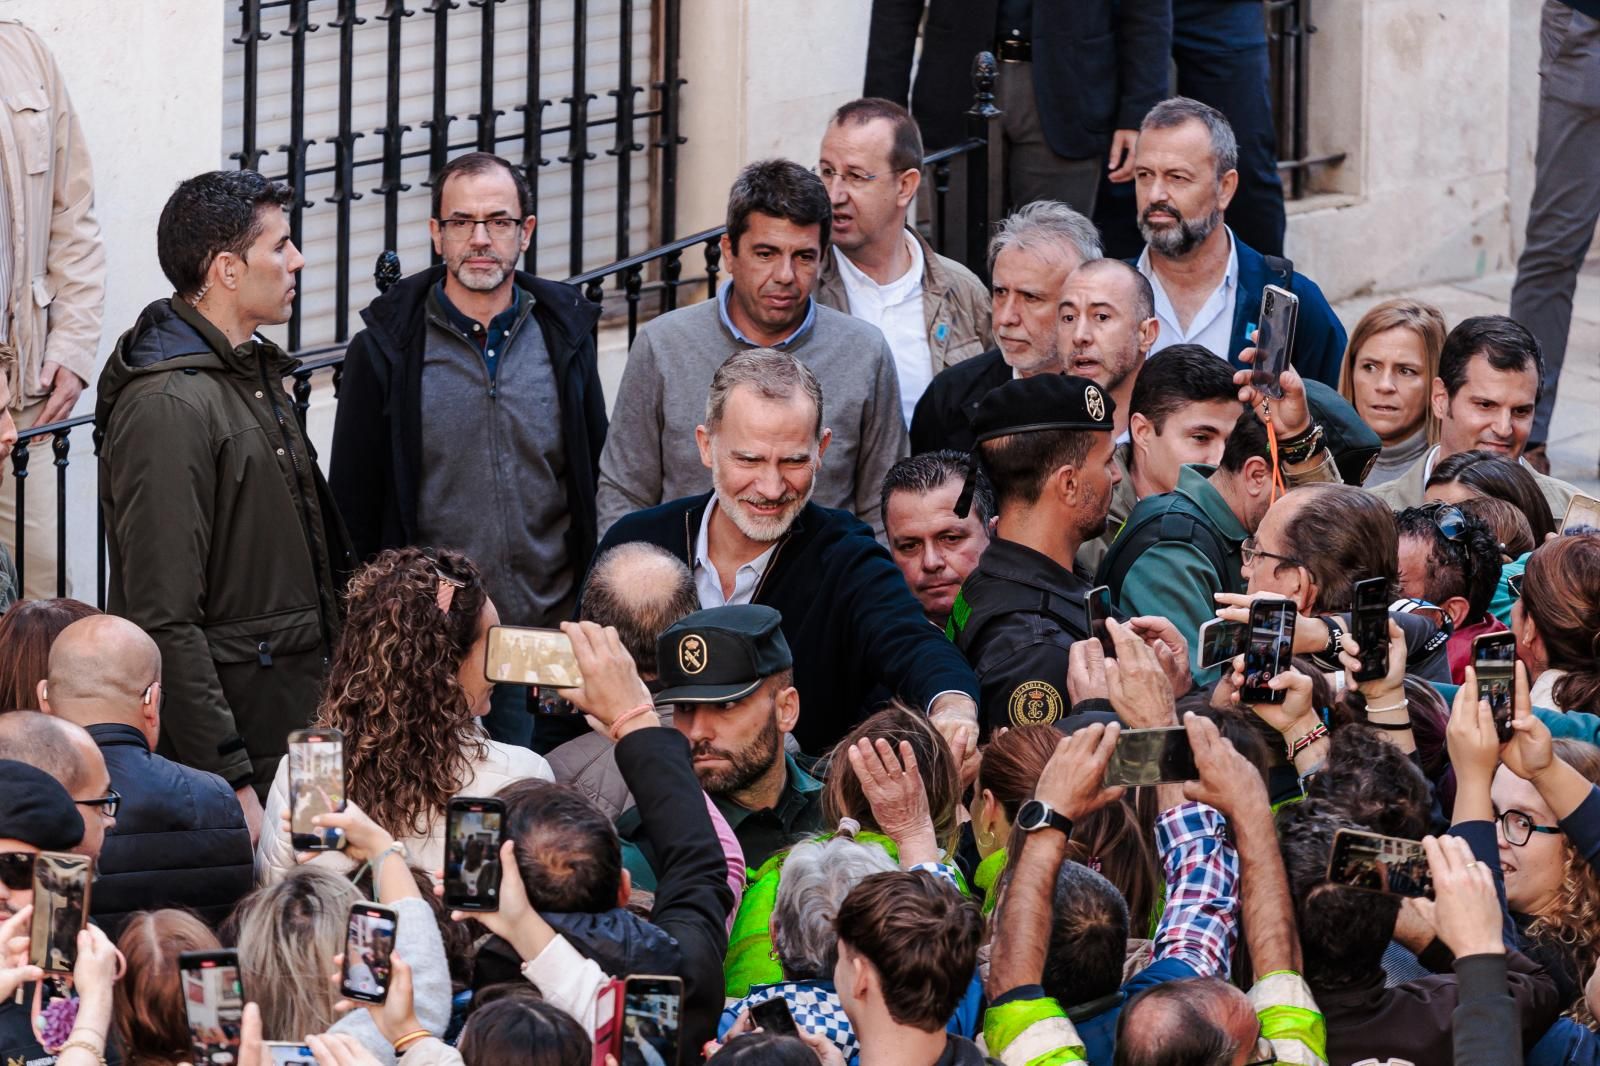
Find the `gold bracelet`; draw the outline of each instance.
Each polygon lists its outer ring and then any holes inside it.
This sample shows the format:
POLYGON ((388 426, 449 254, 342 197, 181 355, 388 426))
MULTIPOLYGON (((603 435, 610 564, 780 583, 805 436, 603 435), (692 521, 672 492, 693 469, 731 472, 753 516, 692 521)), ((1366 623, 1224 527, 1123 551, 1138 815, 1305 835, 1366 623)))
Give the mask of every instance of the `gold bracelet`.
POLYGON ((85 1050, 95 1057, 100 1066, 107 1066, 107 1061, 105 1057, 103 1047, 98 1047, 87 1040, 72 1038, 55 1051, 58 1058, 62 1053, 74 1048, 85 1050))
POLYGON ((412 1031, 394 1041, 393 1046, 397 1055, 402 1054, 413 1045, 431 1036, 431 1032, 425 1028, 412 1031))

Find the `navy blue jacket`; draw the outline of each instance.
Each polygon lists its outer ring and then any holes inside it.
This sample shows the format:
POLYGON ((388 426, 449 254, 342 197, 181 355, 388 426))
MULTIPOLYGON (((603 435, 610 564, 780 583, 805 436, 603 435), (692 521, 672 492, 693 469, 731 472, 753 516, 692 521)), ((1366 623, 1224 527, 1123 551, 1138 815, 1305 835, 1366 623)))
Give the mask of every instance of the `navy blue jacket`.
MULTIPOLYGON (((801 712, 794 734, 804 752, 823 754, 870 711, 869 700, 878 686, 923 709, 941 692, 960 691, 978 699, 978 678, 955 647, 928 621, 885 548, 874 539, 871 529, 848 512, 808 503, 779 542, 753 598, 781 613, 781 627, 794 657, 795 684, 801 696, 801 712)), ((634 541, 650 542, 671 552, 693 568, 695 542, 711 493, 672 501, 622 517, 604 536, 599 550, 634 541)))
POLYGON ((189 908, 214 928, 253 887, 253 851, 245 819, 234 791, 217 775, 187 767, 153 753, 141 731, 125 724, 100 724, 87 727, 105 759, 112 788, 123 796, 115 828, 105 839, 91 896, 91 915, 113 941, 130 915, 136 911, 172 907, 189 908))
POLYGON ((1245 367, 1238 357, 1241 351, 1251 345, 1250 334, 1258 323, 1262 290, 1269 283, 1288 289, 1299 298, 1298 319, 1291 362, 1302 378, 1316 380, 1336 389, 1347 340, 1346 332, 1316 283, 1295 270, 1289 278, 1282 272, 1270 271, 1265 256, 1234 237, 1239 265, 1238 287, 1229 356, 1235 367, 1245 367))

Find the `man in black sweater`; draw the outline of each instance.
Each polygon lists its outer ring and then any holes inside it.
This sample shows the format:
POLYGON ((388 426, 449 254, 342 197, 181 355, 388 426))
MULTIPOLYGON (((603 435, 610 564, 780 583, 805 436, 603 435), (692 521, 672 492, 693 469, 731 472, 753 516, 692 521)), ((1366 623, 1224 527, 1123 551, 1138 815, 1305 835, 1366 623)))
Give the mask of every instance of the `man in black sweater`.
POLYGON ((753 348, 731 356, 718 370, 711 385, 706 424, 695 429, 702 461, 712 472, 714 492, 673 501, 625 516, 609 529, 599 550, 636 540, 656 544, 683 558, 693 572, 702 608, 753 602, 777 608, 794 660, 794 684, 807 711, 793 732, 803 751, 822 754, 864 716, 876 694, 893 694, 927 711, 961 758, 975 740, 977 679, 959 653, 924 617, 893 562, 866 525, 845 511, 819 507, 808 500, 829 439, 820 386, 811 371, 792 354, 753 348))

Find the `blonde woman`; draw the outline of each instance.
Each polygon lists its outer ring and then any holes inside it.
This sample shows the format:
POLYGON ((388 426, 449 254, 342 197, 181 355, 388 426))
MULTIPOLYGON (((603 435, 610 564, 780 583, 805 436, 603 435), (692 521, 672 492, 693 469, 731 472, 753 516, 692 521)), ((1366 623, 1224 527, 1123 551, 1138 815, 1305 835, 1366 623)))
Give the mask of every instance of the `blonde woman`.
POLYGON ((1368 488, 1393 480, 1411 466, 1438 438, 1438 425, 1430 404, 1430 394, 1446 332, 1443 317, 1436 307, 1419 301, 1402 298, 1383 301, 1366 312, 1351 332, 1341 372, 1339 391, 1380 439, 1383 449, 1363 485, 1368 488))

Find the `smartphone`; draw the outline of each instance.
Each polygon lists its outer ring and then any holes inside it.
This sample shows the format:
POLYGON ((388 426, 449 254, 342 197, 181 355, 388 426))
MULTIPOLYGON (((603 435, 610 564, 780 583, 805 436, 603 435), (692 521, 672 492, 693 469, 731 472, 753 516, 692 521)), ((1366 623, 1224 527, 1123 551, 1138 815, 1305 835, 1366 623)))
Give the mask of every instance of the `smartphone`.
POLYGON ((1563 517, 1560 530, 1561 535, 1569 535, 1589 533, 1600 533, 1600 500, 1581 494, 1574 494, 1563 517))
POLYGON ((1254 361, 1252 365, 1251 384, 1261 395, 1276 399, 1283 395, 1278 376, 1290 366, 1298 313, 1298 297, 1288 290, 1269 284, 1263 290, 1254 361))
POLYGON ((1107 626, 1107 621, 1112 615, 1111 599, 1109 587, 1103 585, 1094 588, 1085 594, 1085 603, 1090 635, 1099 641, 1106 658, 1115 658, 1115 647, 1107 626))
POLYGON ((582 677, 568 637, 559 630, 495 625, 488 630, 485 677, 492 682, 556 688, 574 688, 582 685, 582 677))
POLYGON ((1201 625, 1197 638, 1199 646, 1199 665, 1204 669, 1224 664, 1246 651, 1249 628, 1246 624, 1213 617, 1201 625))
POLYGON ((1198 780, 1199 776, 1188 736, 1183 726, 1122 730, 1104 776, 1104 785, 1108 787, 1121 785, 1131 787, 1198 780))
POLYGON ((343 737, 339 730, 331 728, 295 730, 288 736, 289 782, 291 809, 291 842, 294 849, 302 851, 335 850, 344 847, 343 830, 316 827, 311 821, 317 815, 342 811, 345 806, 345 777, 342 751, 343 737))
POLYGON ((1282 671, 1288 669, 1292 660, 1296 610, 1292 601, 1277 599, 1258 599, 1252 602, 1249 639, 1245 650, 1244 682, 1240 690, 1240 701, 1247 703, 1281 703, 1286 697, 1285 691, 1269 689, 1267 684, 1282 671))
POLYGON ((264 1041, 262 1046, 268 1051, 270 1063, 274 1066, 316 1066, 315 1054, 309 1046, 293 1042, 264 1041))
POLYGON ((622 1031, 620 1014, 623 992, 623 981, 612 979, 603 983, 597 994, 595 1013, 595 1028, 591 1035, 593 1052, 592 1066, 608 1066, 607 1059, 611 1058, 618 1063, 623 1062, 622 1031))
POLYGON ((634 975, 624 980, 622 1028, 623 1057, 618 1061, 654 1061, 642 1049, 647 1046, 653 1049, 663 1062, 671 1064, 678 1060, 679 1016, 682 1002, 683 982, 676 976, 634 975))
POLYGON ((1515 681, 1515 634, 1508 631, 1479 635, 1473 642, 1473 660, 1480 700, 1487 700, 1492 712, 1497 734, 1502 743, 1511 740, 1515 681))
POLYGON ((1359 667, 1353 677, 1353 681, 1362 682, 1382 679, 1387 673, 1390 644, 1388 606, 1388 581, 1381 576, 1355 582, 1354 588, 1354 605, 1352 615, 1352 635, 1360 648, 1359 667))
POLYGON ((1329 881, 1357 889, 1418 898, 1431 898, 1433 894, 1431 875, 1424 849, 1418 841, 1350 829, 1340 829, 1335 833, 1327 877, 1329 881))
POLYGON ((494 798, 458 797, 448 803, 445 845, 445 907, 465 911, 490 912, 498 910, 498 888, 501 880, 500 849, 503 842, 504 802, 494 798))
POLYGON ((786 1000, 780 995, 763 1001, 752 1006, 750 1012, 752 1022, 762 1030, 779 1035, 799 1037, 798 1029, 786 1000))
POLYGON ((54 852, 39 852, 32 857, 32 905, 29 962, 52 974, 72 974, 77 960, 77 935, 84 927, 89 911, 89 896, 93 861, 86 856, 54 852))
POLYGON ((386 1000, 391 974, 391 958, 396 934, 397 916, 394 910, 374 903, 356 902, 350 909, 347 930, 341 986, 341 994, 349 998, 369 1003, 382 1003, 386 1000))
MULTIPOLYGON (((237 952, 232 950, 181 952, 178 962, 180 980, 195 1064, 233 1064, 239 1058, 244 997, 237 952)), ((311 1062, 315 1059, 281 1059, 274 1057, 273 1062, 311 1062)))

